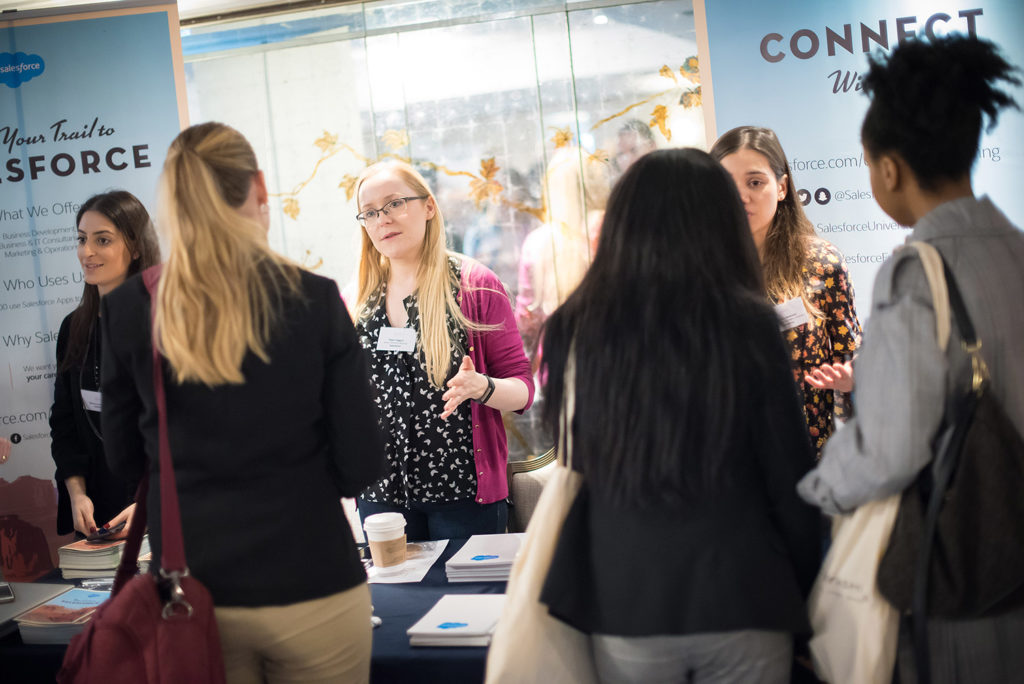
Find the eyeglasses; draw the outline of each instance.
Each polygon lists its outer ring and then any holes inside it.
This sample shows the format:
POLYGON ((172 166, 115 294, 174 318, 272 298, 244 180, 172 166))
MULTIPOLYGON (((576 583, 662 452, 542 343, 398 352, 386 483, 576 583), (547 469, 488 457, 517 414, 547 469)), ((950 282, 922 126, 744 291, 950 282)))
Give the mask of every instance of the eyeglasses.
POLYGON ((402 197, 391 200, 379 209, 369 209, 362 212, 355 217, 364 226, 368 226, 376 224, 381 214, 388 215, 401 215, 405 211, 408 200, 426 200, 429 196, 425 195, 423 196, 416 196, 402 197))

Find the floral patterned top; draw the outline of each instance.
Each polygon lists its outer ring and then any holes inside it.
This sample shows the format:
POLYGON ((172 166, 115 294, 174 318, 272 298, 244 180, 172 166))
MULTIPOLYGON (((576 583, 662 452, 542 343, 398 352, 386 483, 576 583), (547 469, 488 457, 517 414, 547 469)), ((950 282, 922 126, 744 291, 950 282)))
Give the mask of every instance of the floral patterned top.
MULTIPOLYGON (((377 344, 381 329, 390 325, 386 312, 385 297, 382 290, 379 305, 368 319, 357 323, 356 330, 361 345, 367 354, 380 424, 386 438, 387 475, 362 493, 362 498, 372 502, 407 507, 414 502, 450 502, 473 499, 478 489, 474 464, 471 407, 468 401, 461 404, 447 420, 439 418, 445 403, 440 399, 445 390, 433 386, 417 350, 406 352, 377 350, 377 344)), ((457 372, 468 345, 467 333, 448 313, 448 326, 455 331, 457 343, 453 345, 449 379, 457 372)), ((419 313, 416 293, 402 300, 408 314, 407 326, 419 331, 419 313)), ((457 283, 461 275, 461 265, 450 259, 450 267, 457 283)), ((458 297, 458 288, 452 293, 458 297)))
POLYGON ((790 348, 794 377, 803 394, 805 415, 810 437, 820 459, 825 444, 834 430, 834 416, 842 418, 850 413, 851 407, 848 395, 830 390, 819 390, 807 383, 804 377, 810 370, 825 363, 840 363, 851 360, 861 341, 862 330, 855 310, 853 289, 845 261, 838 249, 826 240, 819 238, 812 240, 803 271, 809 300, 821 314, 822 318, 811 317, 811 321, 783 332, 790 348))

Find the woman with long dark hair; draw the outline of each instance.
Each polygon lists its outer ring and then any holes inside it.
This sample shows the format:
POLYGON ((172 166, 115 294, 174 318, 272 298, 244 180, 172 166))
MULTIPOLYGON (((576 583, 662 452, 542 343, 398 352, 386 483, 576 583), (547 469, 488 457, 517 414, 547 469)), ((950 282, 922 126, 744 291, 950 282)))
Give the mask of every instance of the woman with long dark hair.
POLYGON ((100 392, 101 344, 99 318, 100 300, 128 277, 160 262, 158 241, 147 211, 140 201, 127 191, 112 191, 90 197, 79 208, 76 218, 78 248, 77 255, 82 267, 84 283, 82 298, 78 307, 63 320, 57 338, 57 373, 51 417, 51 453, 57 467, 58 511, 57 534, 78 533, 86 536, 101 526, 109 528, 125 522, 125 529, 110 538, 126 537, 130 523, 136 484, 115 475, 107 468, 100 425, 101 396, 100 392))
POLYGON ((852 359, 861 337, 861 327, 855 310, 853 289, 844 257, 836 247, 816 234, 799 201, 793 176, 784 151, 773 130, 753 126, 741 126, 728 131, 717 140, 710 152, 732 175, 740 194, 763 271, 769 301, 794 314, 785 316, 785 336, 791 350, 794 378, 803 395, 807 429, 818 456, 834 430, 834 416, 844 417, 849 411, 849 396, 852 389, 852 359))
POLYGON ((704 152, 688 149, 654 151, 634 162, 612 192, 594 261, 578 288, 550 318, 545 329, 546 421, 562 441, 559 419, 563 396, 574 391, 576 407, 572 424, 573 464, 583 471, 584 485, 566 520, 542 597, 553 615, 590 635, 602 682, 789 681, 793 633, 809 631, 803 603, 818 566, 818 515, 796 497, 795 483, 813 462, 778 320, 765 299, 760 266, 734 183, 722 167, 704 152), (575 386, 567 388, 564 375, 571 355, 575 357, 575 386))
MULTIPOLYGON (((1024 433, 1024 310, 1020 299, 1024 289, 1024 236, 987 197, 975 198, 971 177, 983 123, 995 124, 1000 110, 1017 104, 998 85, 1022 83, 991 43, 958 35, 926 42, 915 40, 898 45, 887 58, 872 59, 862 87, 872 100, 860 132, 874 197, 882 209, 898 223, 914 228, 907 241, 925 241, 939 251, 955 279, 982 346, 979 352, 990 372, 988 393, 997 399, 1019 435, 1024 433)), ((958 342, 960 332, 954 324, 946 355, 938 348, 933 300, 923 267, 914 249, 897 250, 876 275, 871 323, 855 369, 856 386, 853 419, 829 442, 820 465, 800 482, 800 495, 830 514, 849 512, 864 503, 903 491, 933 460, 933 444, 942 427, 950 398, 965 391, 971 378, 971 361, 958 342)), ((1018 682, 1024 669, 1024 583, 983 619, 928 619, 932 682, 1018 682)), ((900 681, 917 682, 908 635, 901 632, 898 659, 900 681)))

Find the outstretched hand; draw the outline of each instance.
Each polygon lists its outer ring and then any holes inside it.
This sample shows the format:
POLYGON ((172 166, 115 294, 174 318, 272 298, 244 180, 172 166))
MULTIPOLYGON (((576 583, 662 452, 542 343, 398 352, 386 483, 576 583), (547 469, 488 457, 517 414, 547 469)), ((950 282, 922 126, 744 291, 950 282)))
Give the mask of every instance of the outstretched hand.
POLYGON ((476 371, 472 359, 468 356, 464 356, 458 372, 447 384, 448 389, 441 397, 445 402, 444 409, 440 417, 446 420, 457 408, 460 404, 469 399, 481 397, 488 387, 485 377, 476 371))
POLYGON ((830 389, 845 393, 851 392, 854 386, 852 362, 824 364, 805 374, 805 380, 812 386, 818 389, 826 390, 830 389))

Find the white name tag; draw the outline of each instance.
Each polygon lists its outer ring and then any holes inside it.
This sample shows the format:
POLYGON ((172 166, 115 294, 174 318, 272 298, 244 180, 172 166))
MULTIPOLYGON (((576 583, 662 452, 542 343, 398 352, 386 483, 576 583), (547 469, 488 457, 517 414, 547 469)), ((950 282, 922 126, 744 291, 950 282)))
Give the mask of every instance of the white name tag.
POLYGON ((81 395, 85 409, 89 411, 100 412, 101 410, 101 393, 96 391, 87 390, 81 389, 81 395))
POLYGON ((810 322, 809 316, 801 298, 795 298, 775 306, 776 313, 780 320, 780 326, 781 330, 788 330, 810 322))
POLYGON ((417 334, 415 328, 404 327, 400 328, 392 327, 382 327, 380 332, 376 349, 379 351, 386 351, 411 352, 415 350, 417 338, 417 334))

